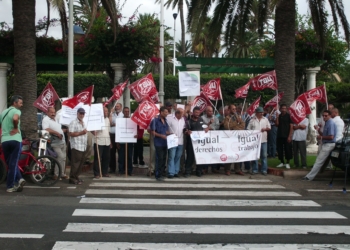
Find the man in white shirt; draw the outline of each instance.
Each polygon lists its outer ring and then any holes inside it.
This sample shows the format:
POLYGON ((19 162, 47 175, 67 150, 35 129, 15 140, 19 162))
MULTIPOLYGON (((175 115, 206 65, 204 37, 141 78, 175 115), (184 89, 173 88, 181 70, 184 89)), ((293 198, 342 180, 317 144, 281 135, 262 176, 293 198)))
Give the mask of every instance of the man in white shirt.
POLYGON ((331 116, 337 128, 336 141, 338 141, 342 139, 343 137, 344 125, 345 127, 344 121, 340 118, 339 114, 339 110, 337 108, 333 108, 331 111, 331 116))
POLYGON ((100 172, 99 165, 100 164, 103 177, 109 177, 108 172, 109 163, 110 159, 110 147, 112 143, 110 137, 110 121, 108 115, 108 108, 104 106, 104 119, 105 125, 101 130, 93 132, 94 136, 95 136, 94 155, 94 167, 93 169, 95 178, 100 178, 101 174, 100 172), (97 161, 100 159, 100 163, 97 161))
POLYGON ((69 183, 78 185, 82 185, 82 181, 79 177, 81 173, 83 164, 84 164, 87 150, 87 143, 88 138, 86 126, 83 120, 85 115, 85 111, 82 107, 77 110, 77 118, 71 122, 69 126, 69 130, 71 149, 71 167, 69 183))
MULTIPOLYGON (((255 115, 249 122, 247 129, 250 130, 258 130, 262 132, 261 146, 260 153, 261 167, 261 171, 263 175, 267 175, 267 131, 271 131, 271 126, 269 120, 265 117, 263 115, 264 111, 262 107, 258 107, 255 111, 255 115)), ((258 159, 254 161, 252 161, 252 174, 256 174, 259 172, 258 169, 258 159)))
POLYGON ((185 127, 185 121, 183 115, 183 110, 181 109, 177 109, 174 116, 170 117, 167 118, 167 122, 169 127, 170 133, 175 135, 178 139, 178 145, 179 146, 168 149, 168 178, 179 177, 180 165, 180 160, 183 150, 183 131, 185 127))
POLYGON ((50 133, 52 137, 52 140, 51 145, 54 151, 56 152, 57 156, 57 160, 59 163, 61 167, 61 171, 62 175, 60 178, 58 175, 58 171, 57 166, 54 171, 55 173, 53 179, 61 178, 66 179, 70 178, 65 174, 66 158, 66 146, 64 132, 63 132, 61 124, 56 121, 56 111, 54 107, 50 107, 47 112, 45 117, 42 121, 42 128, 50 133))
POLYGON ((115 129, 116 119, 125 117, 124 116, 122 110, 122 105, 121 103, 117 103, 115 107, 115 109, 113 113, 112 111, 109 118, 110 120, 110 138, 112 143, 112 147, 110 149, 110 161, 109 166, 110 170, 109 173, 115 173, 116 171, 117 162, 116 159, 116 155, 117 149, 115 139, 115 129))
POLYGON ((293 124, 293 138, 292 136, 293 142, 294 163, 294 167, 298 168, 300 167, 299 162, 299 154, 300 152, 301 164, 302 168, 306 169, 307 165, 306 160, 306 137, 307 139, 309 120, 306 118, 298 124, 293 124))

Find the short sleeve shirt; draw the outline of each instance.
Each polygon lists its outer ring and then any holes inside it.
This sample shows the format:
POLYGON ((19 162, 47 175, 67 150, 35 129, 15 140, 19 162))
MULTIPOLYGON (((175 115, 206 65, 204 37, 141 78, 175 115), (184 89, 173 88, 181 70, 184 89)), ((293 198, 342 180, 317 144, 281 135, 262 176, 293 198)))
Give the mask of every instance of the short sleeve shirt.
POLYGON ((17 114, 19 116, 21 116, 21 111, 13 106, 3 111, 0 116, 0 122, 2 129, 1 142, 11 141, 15 141, 22 142, 22 137, 20 127, 20 122, 19 120, 18 127, 19 133, 18 133, 14 135, 10 135, 10 130, 14 129, 13 122, 13 116, 17 114))
POLYGON ((293 141, 305 141, 307 137, 308 132, 308 128, 309 122, 308 118, 305 118, 304 120, 299 123, 299 125, 304 125, 307 127, 304 129, 298 129, 293 131, 293 141))
MULTIPOLYGON (((89 135, 86 134, 82 135, 74 137, 70 137, 70 142, 72 150, 73 148, 79 151, 85 152, 87 147, 87 142, 88 136, 89 135)), ((86 127, 84 123, 80 123, 78 119, 76 119, 72 121, 69 126, 69 132, 78 132, 82 131, 87 128, 86 127)))
POLYGON ((58 139, 59 140, 53 140, 51 144, 52 145, 58 145, 65 144, 65 139, 64 134, 62 129, 62 125, 57 122, 53 119, 47 116, 43 119, 42 123, 42 127, 44 130, 48 128, 53 130, 57 132, 62 135, 62 140, 58 139))
POLYGON ((328 136, 333 135, 333 139, 331 140, 326 140, 322 139, 322 143, 335 143, 336 141, 337 128, 336 125, 332 119, 329 119, 329 120, 325 122, 325 124, 323 132, 323 136, 328 136))
MULTIPOLYGON (((164 120, 164 124, 159 117, 153 119, 150 125, 151 130, 154 131, 159 134, 166 135, 166 133, 169 129, 169 127, 165 118, 164 120)), ((158 147, 166 147, 167 145, 167 140, 159 137, 155 135, 154 140, 154 145, 158 147)))
POLYGON ((290 125, 293 123, 291 119, 289 114, 287 113, 284 115, 281 114, 279 117, 279 123, 277 133, 277 137, 282 138, 288 138, 290 131, 290 125))

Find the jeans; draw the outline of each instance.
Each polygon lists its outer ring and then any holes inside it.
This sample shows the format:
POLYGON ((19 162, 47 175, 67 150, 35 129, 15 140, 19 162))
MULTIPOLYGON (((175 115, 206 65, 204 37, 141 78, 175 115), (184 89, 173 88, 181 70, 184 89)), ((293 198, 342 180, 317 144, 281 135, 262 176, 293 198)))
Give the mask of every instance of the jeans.
MULTIPOLYGON (((102 175, 106 175, 108 174, 108 170, 110 159, 110 146, 108 145, 98 145, 99 154, 100 159, 100 163, 101 167, 102 175)), ((94 146, 94 166, 93 168, 94 176, 100 176, 100 172, 98 159, 97 146, 95 143, 94 146)))
POLYGON ((163 172, 164 172, 166 165, 167 150, 167 146, 163 147, 165 146, 161 147, 155 146, 156 157, 155 168, 155 178, 157 179, 161 177, 163 172))
POLYGON ((311 170, 306 176, 309 180, 313 180, 320 170, 323 165, 327 160, 328 158, 335 146, 335 143, 323 143, 321 147, 321 149, 311 170))
POLYGON ((180 161, 183 150, 183 145, 178 145, 177 147, 171 148, 168 151, 168 174, 171 176, 173 176, 178 174, 180 170, 180 161))
POLYGON ((268 142, 267 140, 268 145, 267 152, 268 156, 275 157, 276 155, 276 149, 277 137, 277 133, 278 127, 276 126, 271 126, 271 130, 269 131, 268 132, 268 142))
MULTIPOLYGON (((261 172, 263 173, 267 173, 267 143, 265 142, 266 143, 261 143, 260 157, 261 163, 261 172)), ((259 172, 258 167, 258 160, 254 160, 256 161, 252 161, 252 169, 253 173, 257 173, 259 172)))
MULTIPOLYGON (((125 173, 125 169, 126 151, 126 144, 124 143, 119 143, 120 147, 118 150, 118 160, 119 174, 123 174, 125 173)), ((132 143, 127 143, 127 172, 129 175, 132 174, 133 169, 132 160, 133 148, 134 144, 132 143)))
POLYGON ((142 139, 137 139, 137 143, 134 146, 133 163, 134 164, 145 165, 145 163, 143 157, 143 139, 141 138, 142 139))
POLYGON ((301 165, 302 167, 306 167, 307 166, 306 159, 306 141, 293 141, 293 146, 294 160, 294 164, 296 167, 300 167, 299 162, 299 151, 300 153, 301 161, 301 165))
POLYGON ((7 188, 13 188, 15 184, 15 182, 18 182, 22 177, 20 170, 18 166, 18 161, 21 153, 22 147, 22 143, 17 141, 12 140, 14 141, 7 141, 2 143, 2 146, 6 163, 8 167, 7 184, 7 188))
MULTIPOLYGON (((66 144, 63 144, 59 145, 52 145, 53 150, 56 152, 57 156, 57 158, 56 158, 59 163, 61 167, 61 176, 66 176, 65 172, 66 162, 66 144)), ((57 177, 58 175, 58 166, 56 166, 54 172, 57 177)))

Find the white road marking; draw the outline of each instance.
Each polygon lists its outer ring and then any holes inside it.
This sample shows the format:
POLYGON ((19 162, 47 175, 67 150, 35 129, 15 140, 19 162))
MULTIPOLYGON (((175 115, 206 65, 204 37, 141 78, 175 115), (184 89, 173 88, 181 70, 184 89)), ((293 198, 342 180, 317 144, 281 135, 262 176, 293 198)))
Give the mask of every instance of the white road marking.
MULTIPOLYGON (((271 180, 265 179, 258 179, 238 178, 204 178, 199 178, 197 177, 193 178, 189 177, 191 178, 175 178, 171 179, 165 178, 164 181, 167 182, 260 182, 262 183, 271 182, 271 180)), ((95 178, 92 180, 97 181, 137 181, 156 182, 156 181, 154 177, 150 178, 142 177, 110 177, 106 178, 101 178, 97 179, 95 178)))
POLYGON ((291 211, 195 211, 151 210, 118 210, 96 209, 77 209, 73 212, 72 216, 85 216, 108 217, 113 217, 154 218, 236 218, 264 218, 279 219, 283 218, 308 219, 346 219, 346 217, 334 212, 313 212, 291 211))
POLYGON ((342 250, 350 248, 350 244, 280 244, 213 244, 204 244, 182 243, 141 243, 119 242, 81 242, 58 241, 54 244, 53 250, 113 250, 117 249, 120 250, 177 250, 186 250, 207 249, 242 250, 298 250, 302 249, 307 250, 342 250))
POLYGON ((320 207, 321 205, 313 201, 309 200, 208 200, 198 199, 194 200, 190 199, 144 199, 122 198, 82 198, 79 203, 108 204, 125 204, 148 205, 168 205, 191 206, 249 206, 267 206, 276 207, 280 206, 285 207, 285 206, 300 207, 320 207))
POLYGON ((328 190, 330 189, 325 190, 319 189, 307 189, 308 192, 337 192, 341 193, 343 191, 340 189, 336 189, 328 190))
POLYGON ((350 226, 338 226, 316 225, 240 225, 175 225, 153 224, 111 224, 89 223, 69 223, 64 231, 65 232, 74 232, 85 233, 89 232, 106 233, 134 233, 141 234, 139 233, 156 234, 228 234, 232 235, 241 234, 247 235, 276 234, 282 235, 297 234, 325 234, 327 235, 342 234, 350 235, 350 226))
POLYGON ((34 238, 39 239, 43 237, 45 235, 43 234, 12 234, 0 233, 0 238, 34 238))
POLYGON ((188 191, 166 190, 134 190, 112 189, 88 189, 85 194, 104 195, 144 195, 171 196, 175 195, 180 196, 241 196, 274 197, 280 197, 282 196, 287 197, 291 197, 302 196, 294 192, 289 192, 259 191, 207 191, 209 190, 203 191, 188 191))
POLYGON ((70 186, 72 187, 67 187, 67 189, 76 189, 76 187, 74 186, 70 186))
POLYGON ((132 187, 153 188, 219 188, 252 189, 283 189, 286 188, 280 185, 276 185, 242 184, 231 184, 214 183, 216 184, 204 183, 197 184, 191 183, 130 183, 103 183, 99 182, 101 183, 93 183, 89 185, 92 187, 126 187, 130 188, 132 187))
POLYGON ((35 186, 27 186, 23 187, 26 189, 26 188, 41 189, 60 189, 60 187, 49 187, 35 186))

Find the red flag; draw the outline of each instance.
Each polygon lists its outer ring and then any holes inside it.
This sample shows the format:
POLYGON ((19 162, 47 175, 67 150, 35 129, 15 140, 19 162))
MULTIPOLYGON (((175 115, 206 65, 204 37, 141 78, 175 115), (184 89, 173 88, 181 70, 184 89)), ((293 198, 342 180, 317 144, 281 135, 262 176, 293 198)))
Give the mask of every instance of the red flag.
POLYGON ((194 107, 199 107, 201 112, 202 112, 209 106, 211 106, 211 103, 209 99, 204 93, 205 92, 201 92, 201 94, 195 98, 192 102, 191 109, 193 110, 194 107))
POLYGON ((112 89, 113 95, 114 100, 119 100, 122 95, 125 88, 129 80, 128 78, 124 83, 121 83, 117 85, 112 89))
POLYGON ((48 83, 40 95, 33 104, 33 106, 41 110, 46 113, 47 112, 49 107, 53 107, 56 100, 60 98, 59 97, 50 82, 48 82, 48 83))
POLYGON ((275 96, 265 104, 264 108, 271 107, 276 108, 279 102, 283 97, 284 96, 284 92, 280 92, 279 94, 275 96))
POLYGON ((269 89, 277 90, 278 89, 276 73, 274 69, 273 71, 267 72, 254 78, 250 79, 248 83, 250 83, 253 91, 260 91, 266 88, 271 88, 269 89))
POLYGON ((152 119, 159 111, 157 107, 153 102, 149 96, 148 96, 143 99, 143 100, 133 114, 134 115, 130 118, 143 129, 147 129, 152 119))
POLYGON ((246 112, 251 116, 252 116, 252 115, 259 106, 260 102, 261 96, 253 102, 247 110, 246 112))
POLYGON ((293 102, 289 108, 290 116, 293 122, 297 124, 298 124, 306 118, 306 114, 307 115, 311 113, 311 110, 308 102, 306 96, 302 94, 293 102))
POLYGON ((83 104, 91 105, 93 92, 94 90, 94 85, 91 86, 83 90, 71 98, 68 99, 61 103, 64 105, 73 108, 80 103, 85 103, 83 104))
POLYGON ((304 95, 305 95, 310 106, 316 100, 320 102, 325 103, 327 102, 327 94, 326 90, 325 85, 323 85, 316 88, 311 89, 303 94, 304 95))
POLYGON ((248 93, 248 91, 250 87, 250 82, 248 82, 248 83, 241 87, 235 90, 236 94, 235 92, 235 98, 246 98, 248 93))
POLYGON ((157 93, 157 90, 151 73, 149 73, 149 74, 136 81, 128 86, 128 89, 129 87, 131 93, 137 102, 141 102, 142 101, 144 97, 148 96, 151 94, 155 95, 154 94, 155 90, 157 93))
POLYGON ((221 89, 220 82, 221 82, 220 78, 216 78, 216 79, 211 80, 203 86, 201 86, 202 91, 204 92, 207 97, 211 100, 220 100, 221 98, 221 89))

